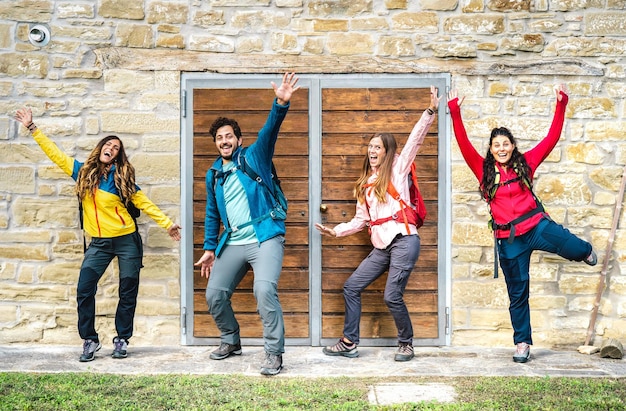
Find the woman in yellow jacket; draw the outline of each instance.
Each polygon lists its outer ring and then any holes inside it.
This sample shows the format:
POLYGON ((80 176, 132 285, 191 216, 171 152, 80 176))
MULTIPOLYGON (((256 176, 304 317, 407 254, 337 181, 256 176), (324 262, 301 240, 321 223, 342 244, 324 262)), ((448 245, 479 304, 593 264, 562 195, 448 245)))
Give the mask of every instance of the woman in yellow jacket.
POLYGON ((135 169, 128 160, 121 140, 116 136, 109 136, 102 139, 92 151, 86 161, 82 163, 64 153, 32 122, 32 110, 24 108, 17 111, 15 118, 25 126, 48 157, 76 181, 76 191, 82 206, 82 220, 85 230, 92 238, 81 265, 77 288, 78 330, 83 341, 83 352, 79 360, 83 362, 92 361, 101 345, 95 326, 95 296, 98 282, 113 258, 118 256, 119 272, 119 299, 115 319, 117 335, 113 341, 114 345, 113 358, 126 358, 127 346, 132 333, 143 253, 142 240, 137 230, 136 224, 128 209, 132 204, 144 212, 167 231, 173 240, 180 240, 180 226, 168 218, 140 189, 135 183, 135 169))

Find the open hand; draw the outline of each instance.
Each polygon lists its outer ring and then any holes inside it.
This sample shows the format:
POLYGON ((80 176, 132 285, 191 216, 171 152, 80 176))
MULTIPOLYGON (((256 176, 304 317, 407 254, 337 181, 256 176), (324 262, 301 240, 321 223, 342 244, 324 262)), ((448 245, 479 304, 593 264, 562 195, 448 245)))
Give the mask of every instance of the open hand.
POLYGON ((460 98, 458 96, 458 91, 455 89, 451 89, 448 94, 448 101, 454 100, 455 98, 459 98, 458 104, 459 108, 462 104, 464 100, 465 96, 464 96, 460 98))
POLYGON ((554 86, 555 94, 556 92, 556 97, 558 101, 561 101, 563 96, 562 96, 561 92, 562 93, 566 95, 569 93, 565 84, 558 84, 554 86))
POLYGON ((329 236, 332 237, 336 237, 336 232, 331 228, 329 228, 321 224, 317 223, 315 223, 315 228, 323 235, 329 236))
POLYGON ((205 250, 203 256, 193 265, 197 267, 201 267, 201 276, 204 277, 209 278, 210 271, 212 270, 213 264, 215 260, 215 252, 213 251, 205 250))
POLYGON ((22 109, 18 109, 15 115, 15 119, 21 123, 26 127, 32 123, 32 110, 29 108, 20 108, 22 109))
POLYGON ((181 239, 180 232, 181 227, 178 224, 174 223, 167 231, 169 235, 173 240, 178 241, 181 239))
POLYGON ((281 105, 285 105, 289 102, 293 92, 294 92, 301 88, 295 84, 298 82, 299 78, 295 76, 295 73, 284 73, 282 83, 279 87, 273 81, 271 84, 274 90, 279 104, 281 105))
POLYGON ((442 97, 438 96, 438 90, 435 86, 431 85, 430 88, 430 103, 429 108, 434 111, 436 112, 439 105, 439 103, 442 97))

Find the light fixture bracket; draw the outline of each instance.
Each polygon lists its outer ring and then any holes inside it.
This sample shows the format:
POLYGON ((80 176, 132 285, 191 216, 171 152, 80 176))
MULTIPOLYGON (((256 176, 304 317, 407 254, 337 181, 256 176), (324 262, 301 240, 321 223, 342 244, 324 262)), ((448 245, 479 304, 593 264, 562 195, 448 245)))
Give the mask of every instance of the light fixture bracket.
POLYGON ((29 29, 28 38, 31 44, 38 47, 43 47, 47 45, 51 37, 49 28, 44 25, 38 24, 36 25, 32 25, 29 29))

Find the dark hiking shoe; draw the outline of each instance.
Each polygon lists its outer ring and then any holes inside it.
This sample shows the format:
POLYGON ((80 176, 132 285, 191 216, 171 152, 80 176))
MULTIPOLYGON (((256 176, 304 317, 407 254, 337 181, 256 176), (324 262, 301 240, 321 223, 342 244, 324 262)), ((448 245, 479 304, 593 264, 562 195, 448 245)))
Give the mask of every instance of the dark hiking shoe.
POLYGON ((113 338, 114 348, 112 355, 112 358, 116 359, 120 359, 128 357, 127 356, 127 350, 128 342, 126 339, 118 337, 113 338))
POLYGON ((210 354, 210 358, 216 360, 221 360, 226 358, 232 355, 241 355, 242 351, 240 343, 233 345, 226 343, 222 343, 219 347, 210 354))
POLYGON ((101 343, 97 341, 94 341, 90 339, 85 339, 83 345, 83 352, 79 359, 80 362, 87 362, 91 361, 95 359, 95 354, 101 347, 101 343))
POLYGON ((524 363, 528 361, 530 356, 530 347, 527 343, 523 342, 517 344, 516 352, 513 356, 513 361, 519 363, 524 363))
POLYGON ((282 369, 282 355, 277 355, 266 353, 265 356, 265 360, 262 366, 260 372, 263 375, 269 375, 267 376, 277 375, 282 369))
POLYGON ((596 253, 592 250, 591 252, 583 261, 587 264, 591 266, 595 266, 597 263, 597 257, 596 253))
POLYGON ((327 346, 323 348, 323 353, 330 356, 342 356, 352 358, 358 357, 357 345, 353 343, 349 344, 342 338, 340 338, 337 344, 331 346, 327 346))
POLYGON ((413 357, 414 359, 414 349, 411 343, 399 343, 398 351, 395 355, 394 360, 397 361, 403 362, 404 361, 410 361, 413 357))

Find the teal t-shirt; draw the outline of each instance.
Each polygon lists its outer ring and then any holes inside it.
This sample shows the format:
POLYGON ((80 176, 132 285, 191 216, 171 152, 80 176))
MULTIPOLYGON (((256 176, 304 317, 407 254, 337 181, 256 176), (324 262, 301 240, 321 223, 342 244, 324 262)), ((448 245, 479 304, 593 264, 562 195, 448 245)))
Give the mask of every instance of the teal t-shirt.
MULTIPOLYGON (((234 172, 228 174, 223 185, 227 216, 230 227, 234 228, 250 221, 251 217, 249 205, 246 193, 236 173, 234 172)), ((230 237, 226 244, 238 245, 250 244, 258 241, 254 230, 253 225, 249 225, 231 233, 230 237)), ((235 165, 234 161, 223 165, 223 172, 233 169, 235 165)))

